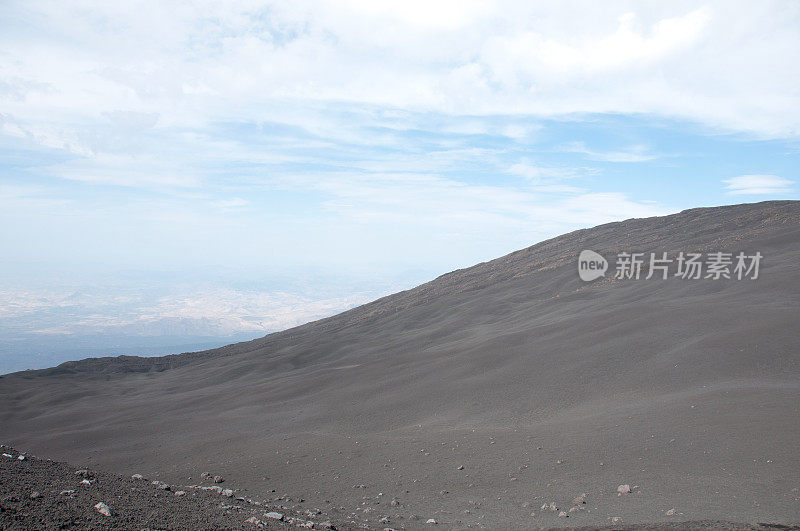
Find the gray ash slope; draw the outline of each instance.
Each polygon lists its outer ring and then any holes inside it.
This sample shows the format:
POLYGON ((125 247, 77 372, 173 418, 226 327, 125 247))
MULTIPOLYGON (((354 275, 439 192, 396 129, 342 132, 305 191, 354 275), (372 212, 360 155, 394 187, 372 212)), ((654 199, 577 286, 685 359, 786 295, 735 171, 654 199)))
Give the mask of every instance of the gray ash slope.
POLYGON ((414 528, 430 517, 450 527, 496 528, 604 525, 613 517, 624 523, 716 519, 750 522, 800 522, 800 421, 800 202, 770 202, 684 211, 672 216, 630 220, 573 232, 320 321, 217 350, 159 358, 111 358, 88 360, 0 377, 0 440, 39 454, 128 474, 138 470, 180 480, 204 467, 218 469, 252 491, 275 488, 355 515, 353 520, 376 526, 385 515, 394 527, 414 528), (620 251, 760 252, 765 256, 758 281, 660 280, 580 282, 576 272, 577 254, 587 247, 610 257, 620 251), (564 520, 540 505, 552 502, 568 510, 572 499, 585 492, 587 503, 564 520), (617 497, 617 484, 637 485, 632 494, 617 497))

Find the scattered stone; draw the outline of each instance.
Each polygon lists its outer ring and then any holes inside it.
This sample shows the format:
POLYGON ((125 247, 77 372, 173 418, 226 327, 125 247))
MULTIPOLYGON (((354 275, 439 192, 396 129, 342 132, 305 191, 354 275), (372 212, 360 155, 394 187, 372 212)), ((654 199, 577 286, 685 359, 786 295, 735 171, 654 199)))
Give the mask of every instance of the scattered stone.
POLYGON ((465 467, 462 465, 461 465, 456 469, 459 470, 464 470, 465 467))
POLYGON ((391 506, 394 507, 402 507, 402 505, 398 498, 393 498, 390 503, 391 506))
POLYGON ((80 484, 86 486, 91 486, 93 482, 87 479, 83 479, 80 484))
POLYGON ((38 499, 42 497, 42 495, 37 491, 33 491, 30 495, 30 499, 38 499))
POLYGON ((568 514, 564 511, 560 511, 558 515, 559 518, 567 518, 568 516, 568 514))
POLYGON ((175 491, 174 495, 177 497, 185 496, 186 494, 186 492, 182 490, 177 490, 179 491, 175 491))
POLYGON ((16 458, 21 461, 25 460, 25 456, 24 455, 20 455, 16 458))
POLYGON ((437 521, 435 519, 431 518, 426 521, 427 524, 437 524, 437 521))
POLYGON ((200 474, 201 479, 209 479, 213 478, 213 475, 208 472, 204 472, 200 474))
POLYGON ((136 473, 138 474, 133 474, 131 477, 131 479, 141 481, 146 479, 142 476, 143 475, 136 473))
POLYGON ((379 522, 383 524, 387 524, 389 523, 389 519, 386 517, 382 517, 379 522))
POLYGON ((676 511, 675 507, 665 512, 665 514, 668 516, 671 516, 675 515, 676 511))
POLYGON ((618 517, 609 517, 609 518, 612 523, 612 524, 616 524, 622 521, 622 518, 617 516, 618 517))
POLYGON ((94 507, 97 511, 105 516, 109 517, 111 516, 111 512, 109 507, 104 503, 102 502, 98 502, 94 507))
POLYGON ((70 496, 74 495, 75 491, 76 490, 69 489, 71 490, 62 490, 60 493, 60 495, 70 496))
POLYGON ((14 459, 13 458, 13 455, 6 453, 1 454, 5 457, 10 458, 14 459))
POLYGON ((169 491, 171 489, 170 485, 160 481, 154 481, 153 484, 158 488, 156 489, 169 491))
POLYGON ((85 477, 89 477, 89 473, 87 469, 80 469, 75 472, 75 475, 77 475, 85 477))
POLYGON ((530 517, 536 517, 536 513, 535 512, 531 512, 530 515, 530 517))
POLYGON ((571 513, 582 510, 582 507, 580 506, 574 506, 569 509, 569 513, 571 513))
POLYGON ((225 489, 221 491, 221 493, 222 495, 228 497, 233 497, 233 490, 229 489, 225 489))
POLYGON ((266 518, 282 521, 284 518, 283 514, 276 512, 269 512, 264 515, 265 519, 266 518))
POLYGON ((582 495, 577 497, 572 500, 572 504, 578 506, 576 505, 581 505, 586 503, 584 494, 582 495))
POLYGON ((255 524, 253 525, 260 526, 262 522, 255 517, 251 517, 246 520, 246 523, 255 524))
POLYGON ((618 495, 628 494, 631 493, 631 488, 629 484, 621 484, 623 485, 619 485, 617 489, 618 495))
POLYGON ((217 483, 222 483, 225 481, 223 477, 218 475, 217 475, 213 477, 213 482, 219 484, 217 483))

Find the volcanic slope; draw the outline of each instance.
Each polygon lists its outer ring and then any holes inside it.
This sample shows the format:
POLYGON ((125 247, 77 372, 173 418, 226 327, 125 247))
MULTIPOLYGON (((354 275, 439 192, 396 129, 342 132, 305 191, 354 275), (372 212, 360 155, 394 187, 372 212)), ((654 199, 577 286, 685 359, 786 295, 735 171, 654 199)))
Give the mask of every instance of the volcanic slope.
POLYGON ((421 528, 429 518, 449 527, 518 528, 712 520, 792 523, 800 519, 800 202, 770 202, 691 210, 664 217, 628 220, 573 232, 331 317, 255 340, 210 351, 158 358, 107 358, 86 360, 0 377, 0 442, 55 459, 127 475, 138 472, 179 484, 207 469, 217 471, 254 497, 274 490, 374 527, 421 528), (613 279, 613 269, 603 279, 584 284, 577 275, 577 256, 585 248, 613 259, 618 252, 760 252, 763 256, 758 279, 613 279), (619 485, 631 485, 631 494, 618 494, 619 485), (586 500, 569 513, 576 496, 586 500))

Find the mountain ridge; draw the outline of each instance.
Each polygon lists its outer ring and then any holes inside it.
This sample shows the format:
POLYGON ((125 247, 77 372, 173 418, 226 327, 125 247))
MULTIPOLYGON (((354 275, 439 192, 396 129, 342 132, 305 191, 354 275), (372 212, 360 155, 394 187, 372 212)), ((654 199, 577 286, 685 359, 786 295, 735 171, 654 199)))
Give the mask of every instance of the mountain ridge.
MULTIPOLYGON (((545 263, 550 267, 558 267, 570 260, 576 260, 581 242, 585 243, 598 233, 633 227, 645 221, 667 225, 676 222, 683 225, 701 222, 704 218, 720 212, 736 212, 739 219, 760 212, 762 221, 768 221, 770 216, 785 215, 800 203, 796 201, 765 201, 765 202, 687 209, 671 215, 646 218, 632 218, 577 230, 554 237, 494 259, 445 273, 423 284, 382 297, 338 314, 272 333, 260 338, 208 350, 160 356, 133 356, 95 357, 61 363, 56 367, 18 372, 0 376, 22 375, 27 378, 59 374, 82 373, 99 373, 163 371, 220 356, 229 356, 255 351, 274 339, 290 337, 314 329, 351 325, 357 321, 375 317, 422 303, 438 295, 452 293, 453 289, 469 280, 468 288, 472 290, 480 289, 493 281, 508 280, 510 274, 498 275, 494 267, 521 263, 529 268, 513 270, 511 277, 534 273, 545 263), (562 252, 557 258, 552 255, 553 248, 559 248, 562 252), (533 256, 539 251, 552 252, 540 257, 533 256), (422 297, 416 300, 408 300, 421 293, 422 297), (489 278, 481 279, 480 274, 490 274, 489 278), (531 258, 539 258, 531 263, 531 258)), ((668 251, 689 250, 680 246, 668 251)), ((612 249, 599 249, 606 252, 612 249)), ((630 247, 626 250, 638 250, 630 247)))

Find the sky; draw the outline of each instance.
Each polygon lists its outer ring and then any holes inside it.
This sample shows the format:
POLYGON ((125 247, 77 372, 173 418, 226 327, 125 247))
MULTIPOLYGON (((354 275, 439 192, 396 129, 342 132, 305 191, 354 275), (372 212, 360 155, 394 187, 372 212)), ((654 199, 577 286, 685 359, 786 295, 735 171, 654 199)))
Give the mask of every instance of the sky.
POLYGON ((792 1, 552 2, 393 1, 93 2, 5 0, 0 11, 0 372, 45 365, 83 353, 163 353, 261 335, 334 313, 566 232, 617 220, 667 214, 694 207, 800 197, 800 3, 792 1))

